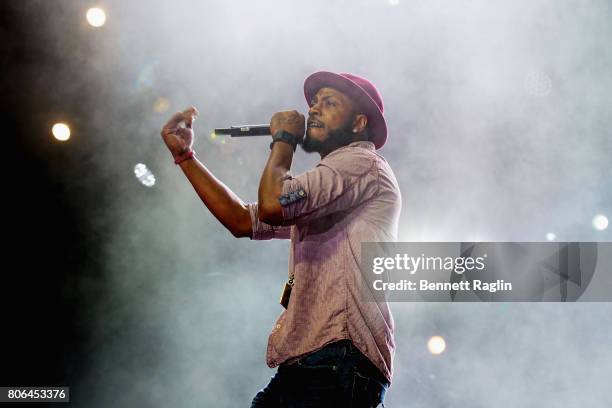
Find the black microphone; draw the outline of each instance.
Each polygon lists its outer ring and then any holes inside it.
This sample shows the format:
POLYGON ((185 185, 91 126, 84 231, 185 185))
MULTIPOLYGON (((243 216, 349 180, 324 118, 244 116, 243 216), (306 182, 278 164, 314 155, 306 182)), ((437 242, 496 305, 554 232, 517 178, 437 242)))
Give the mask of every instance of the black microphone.
POLYGON ((252 125, 232 126, 228 128, 214 128, 214 134, 219 135, 228 135, 232 137, 259 136, 270 136, 270 126, 266 124, 261 124, 259 125, 252 125))

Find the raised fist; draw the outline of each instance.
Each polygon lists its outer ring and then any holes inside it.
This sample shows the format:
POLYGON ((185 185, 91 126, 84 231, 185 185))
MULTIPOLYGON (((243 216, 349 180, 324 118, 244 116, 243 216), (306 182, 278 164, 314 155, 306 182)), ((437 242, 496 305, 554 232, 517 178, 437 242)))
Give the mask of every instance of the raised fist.
POLYGON ((194 134, 192 126, 194 121, 198 114, 198 112, 196 108, 192 106, 184 111, 175 113, 163 127, 161 131, 161 136, 172 155, 175 159, 182 154, 191 150, 193 144, 194 134))
POLYGON ((275 113, 271 119, 270 126, 271 134, 274 135, 278 130, 283 130, 292 134, 297 137, 300 142, 302 141, 305 131, 305 116, 294 110, 292 111, 284 111, 275 113))

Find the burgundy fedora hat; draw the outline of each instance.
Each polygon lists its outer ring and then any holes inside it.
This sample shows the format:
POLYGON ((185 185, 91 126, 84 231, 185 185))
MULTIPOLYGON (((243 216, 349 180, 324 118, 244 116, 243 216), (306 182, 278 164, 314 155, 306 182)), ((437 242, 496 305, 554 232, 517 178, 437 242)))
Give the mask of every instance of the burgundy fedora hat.
POLYGON ((368 79, 349 73, 336 73, 325 71, 320 71, 312 74, 305 79, 304 86, 304 92, 308 105, 318 90, 324 87, 331 87, 345 94, 353 99, 358 105, 358 109, 368 117, 368 124, 371 131, 371 140, 377 149, 381 148, 385 143, 387 138, 387 128, 383 113, 384 109, 382 97, 374 85, 368 79))

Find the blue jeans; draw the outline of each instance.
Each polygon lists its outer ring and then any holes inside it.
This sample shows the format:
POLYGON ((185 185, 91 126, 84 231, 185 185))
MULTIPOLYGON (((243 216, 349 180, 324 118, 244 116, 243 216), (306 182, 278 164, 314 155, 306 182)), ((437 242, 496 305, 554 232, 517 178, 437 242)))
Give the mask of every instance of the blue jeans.
POLYGON ((292 364, 281 364, 268 385, 256 394, 252 402, 251 408, 376 408, 382 403, 389 384, 377 368, 348 340, 344 340, 330 344, 319 350, 304 357, 292 364))

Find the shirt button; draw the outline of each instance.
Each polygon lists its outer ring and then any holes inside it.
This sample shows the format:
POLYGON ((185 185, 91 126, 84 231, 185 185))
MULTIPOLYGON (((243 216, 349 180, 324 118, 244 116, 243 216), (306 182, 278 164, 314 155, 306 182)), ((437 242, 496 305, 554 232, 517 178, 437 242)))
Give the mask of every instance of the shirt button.
POLYGON ((278 323, 276 326, 277 329, 280 329, 281 327, 280 323, 279 325, 278 323))
POLYGON ((304 190, 300 190, 299 193, 300 196, 304 196, 305 193, 304 190))

